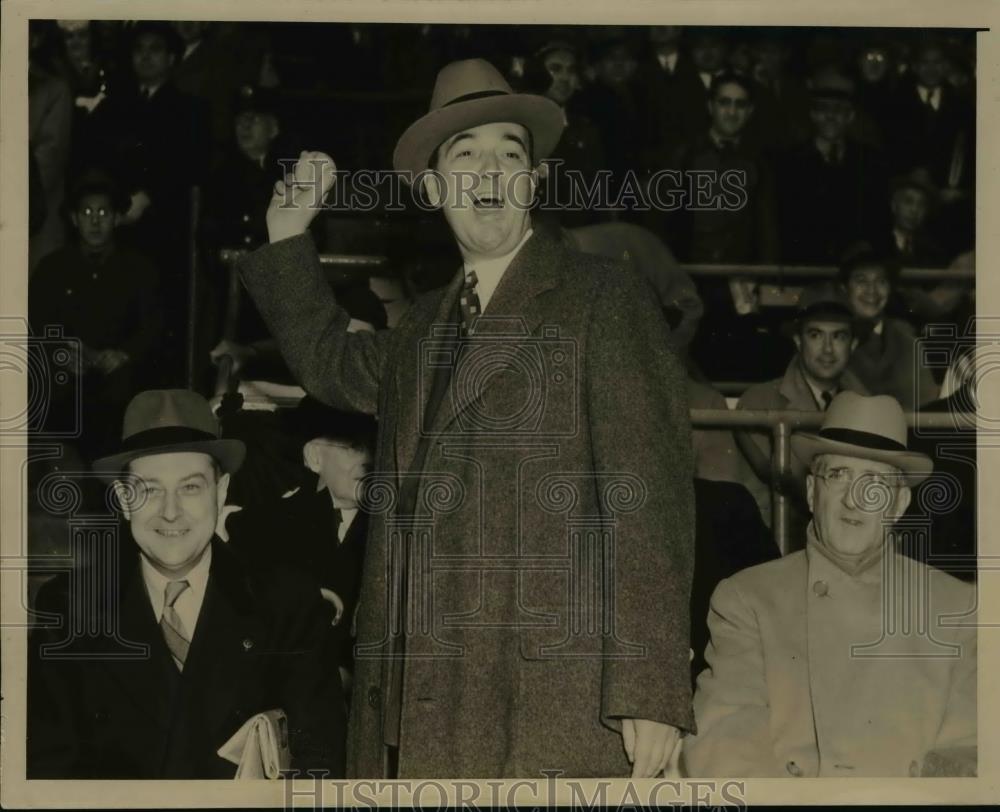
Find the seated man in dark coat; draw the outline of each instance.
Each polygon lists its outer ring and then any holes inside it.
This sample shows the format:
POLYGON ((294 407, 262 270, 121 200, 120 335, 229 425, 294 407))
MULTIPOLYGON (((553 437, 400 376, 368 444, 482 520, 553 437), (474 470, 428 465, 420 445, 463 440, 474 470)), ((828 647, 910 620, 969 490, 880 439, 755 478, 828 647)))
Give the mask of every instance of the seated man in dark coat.
POLYGON ((374 448, 375 422, 370 416, 339 411, 306 396, 294 409, 288 411, 286 423, 297 453, 307 469, 301 485, 290 490, 281 499, 246 505, 229 517, 226 526, 236 545, 263 566, 286 565, 309 572, 320 585, 319 593, 330 605, 341 666, 349 670, 353 643, 351 627, 358 598, 367 529, 367 514, 359 504, 361 479, 369 472, 374 448))
POLYGON ((95 546, 89 533, 73 571, 42 587, 37 607, 46 623, 33 630, 29 654, 27 777, 32 778, 118 779, 222 779, 236 776, 237 765, 218 751, 259 714, 286 717, 276 735, 286 728, 291 770, 324 770, 335 778, 343 774, 345 721, 340 684, 331 665, 327 614, 314 581, 278 567, 255 572, 215 531, 232 473, 240 467, 246 450, 240 441, 219 438, 219 427, 205 399, 188 390, 156 390, 139 393, 126 410, 121 451, 94 463, 95 472, 113 483, 134 543, 122 542, 111 532, 110 544, 95 546))

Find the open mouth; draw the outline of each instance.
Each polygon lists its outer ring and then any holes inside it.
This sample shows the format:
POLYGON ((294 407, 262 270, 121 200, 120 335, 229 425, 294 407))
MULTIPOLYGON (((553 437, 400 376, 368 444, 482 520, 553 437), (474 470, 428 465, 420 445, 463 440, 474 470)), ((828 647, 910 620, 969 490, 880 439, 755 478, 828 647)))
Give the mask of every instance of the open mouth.
POLYGON ((503 199, 498 195, 488 193, 473 198, 473 208, 478 211, 501 210, 504 205, 503 199))
POLYGON ((176 529, 172 530, 162 529, 157 529, 155 533, 167 538, 180 538, 188 533, 188 529, 176 529))

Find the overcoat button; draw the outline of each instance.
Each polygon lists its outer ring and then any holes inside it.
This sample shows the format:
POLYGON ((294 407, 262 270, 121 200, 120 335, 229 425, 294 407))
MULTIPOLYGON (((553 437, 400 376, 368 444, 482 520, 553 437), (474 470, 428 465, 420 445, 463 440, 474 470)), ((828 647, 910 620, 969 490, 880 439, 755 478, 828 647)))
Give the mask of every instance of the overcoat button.
POLYGON ((824 581, 820 580, 813 583, 813 590, 816 595, 820 597, 823 597, 827 595, 829 590, 827 583, 824 581))
POLYGON ((379 708, 380 705, 381 693, 378 687, 373 686, 369 688, 367 696, 368 702, 371 707, 375 709, 379 708))
POLYGON ((802 771, 800 767, 793 761, 789 761, 786 765, 786 769, 789 774, 796 777, 800 777, 802 775, 802 771))

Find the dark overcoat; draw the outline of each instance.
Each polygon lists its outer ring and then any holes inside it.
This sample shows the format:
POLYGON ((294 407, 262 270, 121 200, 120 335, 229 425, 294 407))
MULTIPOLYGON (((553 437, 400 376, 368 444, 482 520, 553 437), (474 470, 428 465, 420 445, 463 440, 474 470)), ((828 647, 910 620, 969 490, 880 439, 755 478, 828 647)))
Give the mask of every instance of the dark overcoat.
POLYGON ((356 672, 348 736, 348 776, 378 778, 389 771, 386 743, 398 729, 399 777, 540 777, 542 770, 561 770, 568 776, 624 776, 630 773, 620 734, 621 718, 647 718, 690 730, 693 724, 688 670, 690 593, 693 561, 693 467, 685 379, 651 289, 634 271, 602 258, 581 255, 536 231, 515 255, 461 355, 449 335, 463 276, 416 301, 393 332, 347 333, 348 315, 334 305, 308 234, 265 246, 244 259, 242 275, 294 373, 309 393, 328 404, 378 415, 376 466, 368 492, 371 518, 357 622, 356 672), (435 377, 452 364, 449 389, 429 420, 425 414, 435 377), (407 599, 405 648, 389 624, 403 595, 407 599), (392 657, 406 652, 400 694, 392 657), (393 715, 391 698, 400 695, 401 711, 393 715))
POLYGON ((343 774, 345 724, 340 679, 330 659, 329 618, 316 584, 298 574, 274 569, 265 575, 254 573, 229 546, 215 538, 206 592, 183 671, 176 669, 159 628, 140 569, 137 547, 129 541, 119 564, 120 577, 110 579, 89 563, 79 575, 83 589, 99 589, 91 605, 86 603, 87 593, 71 589, 71 578, 59 576, 40 590, 37 607, 44 622, 32 633, 29 655, 27 774, 29 778, 86 779, 233 779, 237 767, 215 753, 254 714, 280 707, 287 715, 293 770, 327 770, 333 778, 343 774), (102 607, 94 619, 79 614, 83 604, 102 607), (98 635, 69 635, 72 628, 104 630, 98 635))

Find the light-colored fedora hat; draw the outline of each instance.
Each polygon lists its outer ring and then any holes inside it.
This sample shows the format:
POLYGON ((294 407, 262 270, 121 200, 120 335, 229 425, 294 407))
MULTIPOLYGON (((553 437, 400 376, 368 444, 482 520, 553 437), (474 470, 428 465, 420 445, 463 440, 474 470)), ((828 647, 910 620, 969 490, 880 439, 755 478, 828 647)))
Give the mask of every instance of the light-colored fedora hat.
POLYGON ((523 125, 530 131, 533 143, 533 158, 537 162, 549 156, 559 142, 565 122, 563 110, 555 102, 543 96, 515 93, 499 71, 490 63, 480 58, 454 62, 444 67, 437 76, 428 113, 409 126, 397 142, 393 157, 393 167, 410 180, 426 169, 436 148, 449 137, 466 129, 493 122, 511 122, 523 125))
POLYGON ((894 466, 903 472, 905 485, 912 486, 918 484, 929 476, 933 469, 933 460, 925 454, 907 450, 907 420, 898 401, 888 395, 864 396, 845 390, 834 397, 825 413, 823 422, 818 434, 802 433, 793 435, 791 440, 793 453, 808 467, 817 455, 834 454, 881 462, 894 466))
POLYGON ((124 415, 121 450, 115 454, 97 459, 93 465, 94 471, 104 478, 116 478, 121 475, 129 462, 137 458, 158 454, 191 451, 207 453, 217 461, 225 473, 232 473, 239 469, 245 457, 246 449, 242 441, 234 439, 221 439, 219 423, 205 398, 193 391, 181 389, 146 390, 135 396, 129 404, 124 415))

